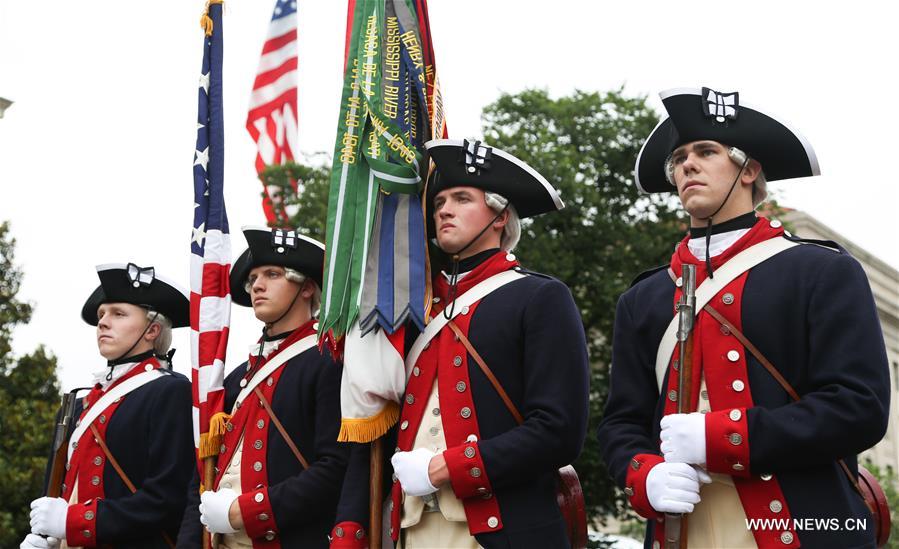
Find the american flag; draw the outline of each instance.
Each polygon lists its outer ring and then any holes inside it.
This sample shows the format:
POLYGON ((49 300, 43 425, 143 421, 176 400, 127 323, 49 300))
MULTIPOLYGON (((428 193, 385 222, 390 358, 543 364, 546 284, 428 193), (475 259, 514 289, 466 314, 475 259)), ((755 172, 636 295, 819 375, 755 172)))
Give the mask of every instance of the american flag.
MULTIPOLYGON (((293 159, 296 150, 297 124, 297 23, 296 0, 276 0, 272 18, 268 30, 251 95, 246 127, 257 146, 256 169, 260 176, 267 165, 281 165, 293 159)), ((275 188, 269 189, 263 181, 264 194, 263 207, 268 223, 280 224, 287 219, 275 188)))
POLYGON ((194 215, 191 248, 190 282, 191 286, 190 305, 194 435, 201 459, 218 454, 218 444, 210 439, 210 423, 215 418, 221 422, 224 402, 224 363, 229 331, 230 307, 229 273, 231 256, 231 246, 223 192, 223 162, 224 140, 222 87, 222 4, 210 3, 208 16, 212 24, 212 32, 204 37, 204 53, 200 78, 196 149, 193 169, 194 175, 194 215))

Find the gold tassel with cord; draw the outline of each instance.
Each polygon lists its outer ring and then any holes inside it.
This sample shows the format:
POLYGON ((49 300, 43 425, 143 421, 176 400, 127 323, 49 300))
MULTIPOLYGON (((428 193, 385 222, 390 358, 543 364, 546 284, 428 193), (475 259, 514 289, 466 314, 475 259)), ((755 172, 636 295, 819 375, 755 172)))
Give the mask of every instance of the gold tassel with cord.
POLYGON ((374 441, 383 435, 399 420, 400 408, 396 402, 390 401, 377 415, 367 418, 342 418, 338 438, 338 442, 357 442, 364 443, 374 441))
POLYGON ((201 28, 205 31, 205 36, 211 36, 213 32, 213 23, 212 19, 208 15, 208 11, 211 4, 223 4, 225 0, 208 0, 204 9, 204 13, 201 17, 200 24, 201 28))
POLYGON ((199 449, 200 458, 204 459, 209 457, 218 456, 223 437, 226 431, 226 426, 232 416, 223 412, 218 412, 211 417, 210 421, 209 432, 201 434, 199 449))

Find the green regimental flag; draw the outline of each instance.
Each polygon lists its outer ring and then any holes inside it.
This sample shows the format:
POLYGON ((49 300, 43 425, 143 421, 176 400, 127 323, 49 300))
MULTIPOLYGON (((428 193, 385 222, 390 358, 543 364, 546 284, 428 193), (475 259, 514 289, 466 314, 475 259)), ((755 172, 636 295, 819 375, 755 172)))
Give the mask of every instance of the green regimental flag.
POLYGON ((385 21, 384 0, 357 0, 354 10, 349 52, 346 65, 328 203, 325 273, 319 331, 333 345, 343 337, 358 317, 362 286, 379 192, 390 193, 416 194, 421 190, 422 180, 421 154, 383 110, 382 63, 385 21))

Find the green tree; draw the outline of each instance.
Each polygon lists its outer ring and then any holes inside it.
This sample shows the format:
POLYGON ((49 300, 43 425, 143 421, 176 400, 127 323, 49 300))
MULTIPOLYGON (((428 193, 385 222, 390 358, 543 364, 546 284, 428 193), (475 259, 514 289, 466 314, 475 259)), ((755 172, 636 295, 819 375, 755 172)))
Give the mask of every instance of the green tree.
POLYGON ((528 90, 515 94, 505 94, 486 107, 482 116, 485 141, 526 161, 559 189, 566 206, 562 211, 523 222, 522 245, 516 253, 527 268, 551 274, 568 284, 580 309, 586 331, 592 366, 591 372, 589 432, 584 450, 576 465, 584 490, 589 516, 627 515, 626 501, 613 484, 600 457, 595 434, 607 394, 613 322, 617 299, 629 286, 634 277, 647 268, 669 263, 674 243, 684 234, 685 226, 675 202, 667 197, 641 195, 633 182, 634 163, 642 143, 659 119, 643 97, 626 97, 620 90, 607 93, 579 92, 553 100, 545 90, 528 90))
POLYGON ((324 243, 327 214, 327 205, 330 180, 330 161, 307 165, 295 163, 267 166, 262 175, 263 180, 269 189, 273 187, 278 189, 277 195, 280 199, 289 217, 288 221, 285 225, 324 243), (296 190, 292 187, 296 183, 296 190))
POLYGON ((0 421, 0 547, 16 547, 29 531, 29 502, 42 494, 44 472, 49 452, 55 415, 59 402, 59 387, 56 375, 56 358, 42 346, 32 353, 17 358, 13 356, 11 347, 12 331, 16 325, 28 323, 33 306, 16 298, 23 274, 14 264, 15 240, 10 236, 8 222, 0 225, 0 410, 4 411, 0 421))

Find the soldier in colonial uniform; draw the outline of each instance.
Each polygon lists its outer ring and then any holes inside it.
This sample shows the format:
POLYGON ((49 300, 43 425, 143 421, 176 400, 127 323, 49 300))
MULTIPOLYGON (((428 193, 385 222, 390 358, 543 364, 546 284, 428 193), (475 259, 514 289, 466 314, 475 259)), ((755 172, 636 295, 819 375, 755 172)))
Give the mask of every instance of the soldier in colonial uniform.
POLYGON ((738 95, 703 90, 672 90, 661 94, 668 115, 648 138, 636 162, 637 185, 645 192, 677 192, 691 223, 690 233, 678 244, 669 264, 642 274, 618 302, 614 332, 610 393, 598 434, 606 464, 636 511, 648 520, 645 547, 666 547, 685 535, 689 547, 770 548, 815 547, 874 547, 874 521, 856 489, 857 454, 878 442, 887 430, 889 404, 889 380, 885 348, 871 291, 862 267, 846 250, 832 242, 802 240, 791 236, 777 220, 758 217, 753 210, 764 200, 766 181, 818 175, 818 162, 807 140, 773 117, 741 103, 738 95), (696 307, 691 364, 680 364, 674 341, 675 305, 683 290, 682 266, 696 265, 696 307), (826 519, 837 528, 807 528, 807 519, 826 519), (677 381, 680 368, 692 368, 692 377, 680 388, 677 381), (664 513, 686 513, 686 529, 670 528, 680 520, 664 513), (675 401, 691 394, 685 408, 693 413, 676 413, 675 401))
POLYGON ((39 498, 31 503, 31 534, 21 546, 25 548, 58 546, 60 540, 63 547, 94 547, 169 548, 178 531, 186 500, 184 489, 196 464, 190 421, 191 398, 190 382, 183 376, 171 371, 171 330, 189 325, 189 302, 185 292, 150 268, 142 268, 130 263, 97 266, 100 284, 83 305, 82 320, 96 327, 98 349, 108 365, 93 374, 93 389, 76 404, 68 451, 68 460, 61 498, 39 498))
MULTIPOLYGON (((568 547, 566 526, 556 500, 557 470, 578 457, 585 437, 588 393, 588 362, 583 325, 568 287, 554 278, 522 269, 512 251, 520 235, 519 219, 557 210, 564 206, 555 189, 533 169, 511 155, 478 142, 437 140, 425 144, 436 166, 427 194, 429 232, 447 258, 445 269, 433 278, 432 318, 423 334, 406 334, 408 379, 398 426, 388 436, 396 450, 391 459, 388 537, 405 549, 432 547, 470 548, 479 547, 568 547)), ((366 547, 368 539, 368 457, 359 444, 351 460, 331 547, 366 547)))
POLYGON ((249 359, 228 375, 225 381, 225 409, 230 415, 217 465, 214 490, 199 495, 199 479, 195 476, 179 540, 179 547, 200 547, 202 525, 219 537, 219 548, 307 548, 326 547, 346 466, 348 449, 337 442, 340 422, 339 393, 341 370, 328 353, 317 348, 317 313, 320 301, 325 246, 293 231, 253 227, 243 229, 249 248, 235 261, 230 278, 232 300, 239 305, 252 308, 256 317, 264 323, 262 338, 251 348, 249 359))

